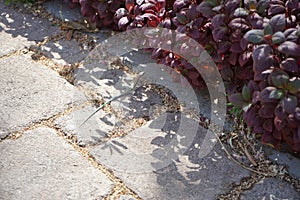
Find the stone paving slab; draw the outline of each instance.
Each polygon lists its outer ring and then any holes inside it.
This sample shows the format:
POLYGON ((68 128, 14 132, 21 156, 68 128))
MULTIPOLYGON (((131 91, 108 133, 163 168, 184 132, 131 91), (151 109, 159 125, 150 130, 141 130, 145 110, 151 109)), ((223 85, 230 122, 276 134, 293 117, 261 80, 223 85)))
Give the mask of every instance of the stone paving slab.
POLYGON ((88 52, 81 49, 77 41, 73 39, 71 40, 62 39, 58 41, 51 41, 47 43, 41 47, 41 52, 46 56, 51 59, 55 62, 62 65, 71 64, 82 61, 86 56, 87 56, 88 52))
POLYGON ((87 119, 89 115, 95 111, 95 107, 87 106, 82 109, 74 111, 72 113, 63 116, 55 120, 54 122, 58 127, 62 128, 63 131, 67 133, 76 134, 78 139, 81 144, 90 144, 92 145, 100 141, 107 136, 108 133, 116 126, 118 122, 112 114, 105 113, 102 109, 97 113, 85 123, 81 126, 82 123, 87 119))
POLYGON ((22 200, 34 199, 37 200, 41 199, 45 200, 76 199, 87 199, 91 200, 100 199, 105 195, 109 194, 114 185, 107 177, 94 167, 78 152, 70 145, 68 144, 56 134, 55 130, 45 127, 41 127, 30 131, 26 131, 22 137, 15 141, 11 140, 6 140, 0 143, 0 199, 7 200, 11 200, 15 199, 22 200))
POLYGON ((36 17, 33 16, 33 15, 21 13, 15 10, 10 8, 9 6, 5 6, 1 0, 0 3, 0 36, 1 40, 0 51, 0 57, 6 54, 11 53, 21 48, 27 47, 45 39, 46 38, 54 35, 60 32, 59 27, 55 26, 52 26, 48 20, 36 17))
POLYGON ((31 124, 40 120, 48 118, 63 111, 72 105, 76 105, 85 101, 84 95, 78 91, 75 87, 70 84, 64 79, 60 77, 57 73, 43 65, 35 62, 31 60, 29 55, 20 55, 7 58, 0 59, 0 79, 2 83, 0 85, 0 135, 1 138, 12 132, 17 131, 31 124))
POLYGON ((269 159, 283 165, 287 166, 287 170, 291 176, 295 177, 296 178, 300 181, 300 169, 299 171, 300 163, 300 159, 293 156, 289 153, 279 152, 281 151, 275 151, 269 147, 266 146, 264 149, 269 159))
POLYGON ((112 140, 104 144, 94 147, 89 148, 92 155, 101 163, 106 167, 112 170, 116 176, 122 179, 125 184, 136 192, 141 198, 155 200, 159 199, 168 200, 186 199, 193 200, 198 200, 215 199, 217 195, 229 189, 231 183, 238 183, 244 177, 249 176, 249 172, 238 166, 228 160, 218 144, 205 155, 206 148, 215 145, 215 140, 211 132, 207 132, 202 127, 197 126, 195 138, 189 138, 193 133, 193 127, 197 124, 192 120, 185 117, 169 113, 149 122, 148 124, 130 133, 124 137, 112 140), (209 141, 204 139, 208 136, 209 141))
POLYGON ((80 10, 80 6, 74 7, 76 8, 71 9, 65 1, 57 0, 50 0, 52 1, 47 1, 43 4, 46 9, 47 12, 52 13, 52 15, 65 21, 76 21, 82 19, 81 11, 80 10))
POLYGON ((259 200, 257 199, 266 200, 295 200, 300 199, 300 193, 296 192, 292 186, 284 181, 279 179, 271 178, 265 178, 267 179, 262 179, 260 182, 256 183, 252 189, 243 193, 241 196, 240 200, 259 200))

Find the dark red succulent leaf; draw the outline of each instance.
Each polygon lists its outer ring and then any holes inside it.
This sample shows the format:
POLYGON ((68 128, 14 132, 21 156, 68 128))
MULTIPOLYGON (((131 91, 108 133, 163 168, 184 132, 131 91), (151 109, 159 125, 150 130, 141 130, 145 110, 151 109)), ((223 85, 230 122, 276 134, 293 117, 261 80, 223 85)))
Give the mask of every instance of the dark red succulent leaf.
POLYGON ((281 69, 286 71, 288 72, 292 72, 297 73, 299 70, 299 66, 297 60, 294 58, 287 58, 280 63, 280 67, 281 69))
POLYGON ((238 107, 243 107, 243 104, 244 106, 247 102, 243 99, 243 97, 241 93, 235 93, 237 94, 233 94, 228 97, 229 101, 234 105, 238 107))
POLYGON ((274 111, 276 106, 271 104, 263 104, 260 109, 258 113, 261 118, 274 118, 274 111))
POLYGON ((284 111, 285 112, 291 114, 289 113, 294 113, 295 110, 298 104, 297 99, 297 97, 292 95, 289 95, 285 97, 280 101, 280 103, 284 111))
POLYGON ((300 53, 300 46, 294 42, 290 41, 286 41, 284 42, 278 46, 278 51, 286 55, 291 56, 295 56, 299 57, 300 53))

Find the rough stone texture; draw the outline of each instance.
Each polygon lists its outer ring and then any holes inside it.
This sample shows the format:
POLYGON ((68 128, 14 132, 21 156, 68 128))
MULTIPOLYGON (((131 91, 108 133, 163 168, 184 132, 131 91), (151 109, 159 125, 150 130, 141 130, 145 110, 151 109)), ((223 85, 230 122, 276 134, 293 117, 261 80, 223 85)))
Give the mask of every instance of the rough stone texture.
POLYGON ((46 38, 56 34, 59 32, 59 27, 50 25, 52 24, 45 19, 38 18, 28 14, 21 13, 15 10, 14 10, 7 6, 6 7, 2 1, 0 3, 0 36, 1 40, 0 51, 0 56, 10 53, 24 47, 32 45, 39 41, 41 41, 46 38))
POLYGON ((166 200, 185 199, 193 200, 210 199, 215 199, 216 195, 220 194, 229 189, 231 183, 237 183, 244 177, 249 176, 249 172, 239 167, 227 159, 219 144, 215 144, 216 140, 213 134, 200 127, 196 122, 181 115, 168 113, 163 115, 157 119, 149 122, 144 126, 136 130, 124 137, 112 140, 102 145, 90 148, 90 151, 95 158, 106 167, 112 169, 115 175, 121 178, 126 185, 135 191, 138 195, 144 199, 162 199, 166 200))
POLYGON ((130 195, 122 195, 117 199, 120 200, 136 200, 136 198, 130 195))
POLYGON ((287 166, 287 169, 290 175, 296 178, 300 181, 300 172, 299 168, 300 164, 300 159, 295 157, 288 153, 285 153, 277 151, 266 146, 265 149, 264 147, 267 156, 272 160, 280 164, 282 164, 287 166))
POLYGON ((21 200, 34 199, 42 199, 46 200, 61 199, 88 199, 92 200, 97 199, 102 199, 103 196, 109 194, 113 186, 112 182, 103 174, 99 170, 95 168, 67 143, 57 136, 54 130, 46 127, 42 127, 24 133, 22 137, 15 141, 10 140, 6 140, 0 143, 0 193, 0 199, 10 200, 17 199, 21 200))
POLYGON ((272 178, 262 179, 259 183, 256 183, 254 187, 250 190, 245 192, 241 195, 241 200, 255 200, 259 199, 268 200, 293 200, 300 199, 300 193, 297 193, 291 185, 284 181, 279 179, 272 178))
POLYGON ((73 39, 69 41, 64 39, 55 42, 51 41, 42 46, 41 49, 42 53, 49 58, 50 58, 54 61, 59 64, 65 65, 66 64, 71 64, 82 61, 87 55, 87 51, 83 51, 80 47, 77 41, 73 39))
POLYGON ((81 11, 80 10, 80 6, 74 7, 76 8, 71 9, 65 1, 57 0, 53 0, 44 2, 45 9, 50 13, 52 13, 52 15, 63 20, 68 21, 76 21, 82 19, 81 11))
POLYGON ((40 120, 48 118, 60 112, 74 104, 78 104, 84 101, 84 96, 74 87, 61 77, 55 72, 48 68, 31 60, 28 56, 23 55, 21 56, 16 56, 0 59, 0 79, 2 83, 0 85, 0 135, 1 138, 10 133, 21 129, 22 128, 40 120))
POLYGON ((74 111, 68 115, 63 116, 54 121, 54 122, 58 127, 62 128, 65 132, 77 135, 78 140, 82 144, 89 144, 93 145, 101 141, 101 139, 105 138, 108 133, 113 129, 116 124, 117 126, 117 121, 112 114, 105 113, 103 110, 98 111, 96 114, 81 126, 81 125, 88 117, 92 113, 97 109, 90 106, 87 106, 82 109, 74 111))

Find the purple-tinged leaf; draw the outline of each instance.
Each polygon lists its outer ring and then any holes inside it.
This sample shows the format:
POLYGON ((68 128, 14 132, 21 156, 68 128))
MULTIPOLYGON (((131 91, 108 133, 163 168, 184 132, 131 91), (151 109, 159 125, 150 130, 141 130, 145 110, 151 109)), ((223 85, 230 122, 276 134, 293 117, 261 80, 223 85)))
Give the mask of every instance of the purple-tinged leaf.
POLYGON ((260 73, 264 71, 269 69, 272 65, 273 67, 274 59, 272 55, 273 54, 273 50, 269 45, 265 44, 257 46, 255 49, 254 49, 252 54, 253 60, 253 65, 255 73, 260 73))
POLYGON ((265 130, 269 132, 272 132, 273 130, 273 120, 272 119, 269 119, 265 120, 265 122, 263 124, 264 131, 265 130))
POLYGON ((232 20, 231 20, 229 24, 227 25, 232 29, 234 30, 238 29, 242 31, 245 31, 249 29, 249 25, 248 27, 246 20, 243 18, 236 18, 232 20))
POLYGON ((292 80, 291 78, 287 84, 287 87, 288 91, 292 94, 298 94, 296 93, 300 92, 300 78, 298 77, 293 77, 292 80))
POLYGON ((284 42, 285 41, 285 37, 284 33, 280 32, 276 32, 273 36, 272 34, 272 43, 275 44, 280 44, 284 42))
POLYGON ((228 28, 224 26, 221 26, 213 30, 213 32, 212 32, 214 40, 217 41, 223 40, 228 30, 228 28))
POLYGON ((293 9, 297 9, 299 6, 299 0, 288 0, 285 5, 286 5, 286 7, 292 10, 293 9))
POLYGON ((295 110, 297 106, 297 97, 296 97, 292 95, 288 95, 288 96, 283 98, 280 103, 281 103, 281 105, 283 109, 285 112, 291 114, 289 113, 294 113, 295 110))
POLYGON ((225 18, 227 17, 223 14, 218 14, 214 16, 211 20, 211 21, 213 28, 215 28, 226 25, 225 22, 225 18))
POLYGON ((249 15, 249 11, 244 9, 245 8, 238 8, 234 11, 233 15, 236 17, 247 17, 249 15))
POLYGON ((237 78, 238 78, 242 80, 249 80, 253 79, 253 70, 251 65, 247 65, 249 66, 240 67, 236 68, 236 72, 235 73, 237 78))
POLYGON ((239 55, 239 63, 241 67, 242 67, 249 61, 251 57, 251 53, 249 52, 244 52, 244 53, 239 55))
POLYGON ((237 61, 238 56, 237 58, 238 54, 233 52, 234 53, 231 53, 228 59, 228 60, 231 65, 235 65, 237 61))
POLYGON ((275 112, 275 115, 279 120, 284 121, 284 120, 287 116, 287 115, 284 111, 282 107, 283 106, 278 105, 276 108, 274 114, 275 112))
POLYGON ((125 16, 121 18, 118 23, 118 27, 121 29, 125 28, 129 23, 130 22, 127 16, 125 16))
POLYGON ((221 5, 216 6, 212 8, 212 12, 213 11, 217 13, 221 13, 224 8, 224 5, 221 4, 221 5))
MULTIPOLYGON (((279 31, 283 32, 285 28, 286 25, 285 16, 284 14, 278 14, 280 15, 276 15, 271 18, 269 22, 269 23, 273 29, 273 31, 274 33, 279 31)), ((285 11, 285 8, 284 9, 285 11)))
POLYGON ((274 91, 278 90, 277 89, 277 88, 270 86, 265 88, 260 92, 259 100, 262 102, 267 103, 277 103, 278 101, 278 99, 274 98, 275 97, 270 94, 275 92, 274 91))
POLYGON ((139 5, 143 5, 141 4, 145 1, 143 0, 136 0, 136 4, 139 5))
POLYGON ((295 72, 297 73, 299 69, 299 67, 297 61, 293 58, 288 58, 284 60, 280 63, 280 68, 286 71, 291 72, 295 72))
POLYGON ((228 97, 228 98, 230 102, 234 105, 238 107, 241 107, 246 103, 243 98, 241 94, 240 93, 236 93, 231 95, 228 97))
POLYGON ((230 50, 231 52, 236 53, 242 53, 243 51, 241 47, 240 46, 240 42, 234 42, 236 43, 232 43, 230 50))
POLYGON ((196 9, 197 9, 197 11, 201 13, 204 17, 209 18, 210 18, 216 13, 212 10, 213 6, 211 6, 208 2, 204 1, 198 5, 196 9))
POLYGON ((279 131, 281 131, 286 125, 286 124, 285 120, 283 120, 279 119, 277 116, 274 118, 274 122, 275 128, 279 131))
POLYGON ((149 9, 151 9, 155 11, 157 11, 156 8, 155 4, 149 3, 144 3, 146 4, 142 4, 140 7, 140 9, 144 12, 149 9))
POLYGON ((281 5, 271 5, 268 10, 268 15, 274 16, 275 15, 285 13, 285 7, 281 5))
POLYGON ((193 20, 196 19, 196 18, 198 14, 197 10, 196 9, 196 5, 195 4, 191 4, 189 7, 188 11, 187 12, 187 16, 189 20, 193 20))
POLYGON ((287 121, 289 128, 294 128, 294 129, 299 127, 300 121, 296 119, 294 113, 292 113, 288 115, 287 120, 287 121))
POLYGON ((134 7, 135 1, 136 0, 125 0, 125 6, 129 13, 131 12, 134 7))
POLYGON ((262 124, 255 124, 253 130, 254 133, 262 133, 263 131, 263 129, 262 124))
POLYGON ((232 81, 234 76, 234 74, 231 68, 227 67, 229 68, 225 68, 221 70, 220 71, 222 78, 226 81, 232 81))
POLYGON ((261 118, 273 118, 274 116, 274 111, 275 107, 271 105, 262 105, 262 106, 259 111, 258 113, 261 118))
POLYGON ((283 90, 280 90, 279 89, 271 91, 270 95, 268 96, 272 99, 282 99, 283 98, 285 94, 283 90))
POLYGON ((218 44, 218 49, 217 47, 218 54, 220 54, 224 53, 230 49, 231 45, 231 43, 227 41, 223 41, 219 43, 218 44))
POLYGON ((296 33, 297 33, 297 29, 295 28, 290 28, 286 30, 285 29, 284 33, 286 40, 294 42, 297 42, 298 37, 296 33))
POLYGON ((289 41, 285 41, 285 42, 280 45, 279 44, 278 51, 286 55, 295 56, 299 56, 300 54, 300 49, 299 45, 298 45, 294 42, 289 41))
POLYGON ((240 41, 240 46, 243 50, 244 51, 247 49, 249 42, 244 38, 243 37, 240 41))
POLYGON ((277 134, 273 133, 264 133, 262 136, 261 141, 265 144, 267 144, 273 147, 274 148, 279 148, 281 141, 281 137, 277 137, 281 135, 279 133, 278 135, 278 130, 277 132, 276 130, 277 134), (275 139, 275 137, 273 135, 275 134, 277 139, 275 139))
POLYGON ((253 14, 248 16, 248 20, 250 23, 253 29, 263 29, 264 20, 263 17, 262 18, 259 14, 255 13, 253 14))
POLYGON ((251 30, 246 33, 244 37, 248 41, 254 44, 258 44, 262 42, 263 40, 264 42, 264 35, 263 31, 258 29, 253 29, 255 30, 251 30))

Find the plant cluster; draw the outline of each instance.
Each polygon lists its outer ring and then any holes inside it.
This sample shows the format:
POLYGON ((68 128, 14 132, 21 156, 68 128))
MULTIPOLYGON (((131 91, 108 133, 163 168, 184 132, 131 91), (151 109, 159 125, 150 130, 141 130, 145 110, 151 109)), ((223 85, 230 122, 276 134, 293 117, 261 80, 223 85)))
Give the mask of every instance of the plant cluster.
MULTIPOLYGON (((160 38, 149 38, 149 44, 164 41, 159 48, 153 44, 152 56, 158 63, 163 64, 175 69, 171 71, 173 78, 180 81, 178 74, 183 74, 197 88, 202 88, 205 84, 201 76, 194 67, 179 55, 174 52, 174 48, 183 55, 188 54, 199 58, 199 53, 192 44, 188 43, 188 36, 200 44, 210 55, 217 65, 225 83, 230 102, 242 112, 242 117, 247 126, 253 129, 254 133, 261 135, 262 141, 277 147, 284 142, 288 144, 291 152, 300 154, 300 11, 299 0, 170 0, 113 0, 107 1, 85 0, 69 0, 69 2, 80 4, 83 15, 89 17, 100 27, 112 27, 119 30, 126 30, 145 26, 152 27, 164 27, 187 35, 186 43, 182 42, 169 48, 173 33, 166 31, 161 32, 160 38)), ((180 40, 184 40, 184 36, 180 40)))
POLYGON ((69 3, 70 8, 75 8, 73 7, 80 6, 81 8, 81 14, 85 17, 89 18, 90 22, 94 23, 100 28, 109 28, 115 30, 119 30, 118 26, 118 22, 114 17, 116 12, 120 7, 124 7, 124 0, 101 0, 103 1, 95 0, 65 0, 65 2, 69 3))

